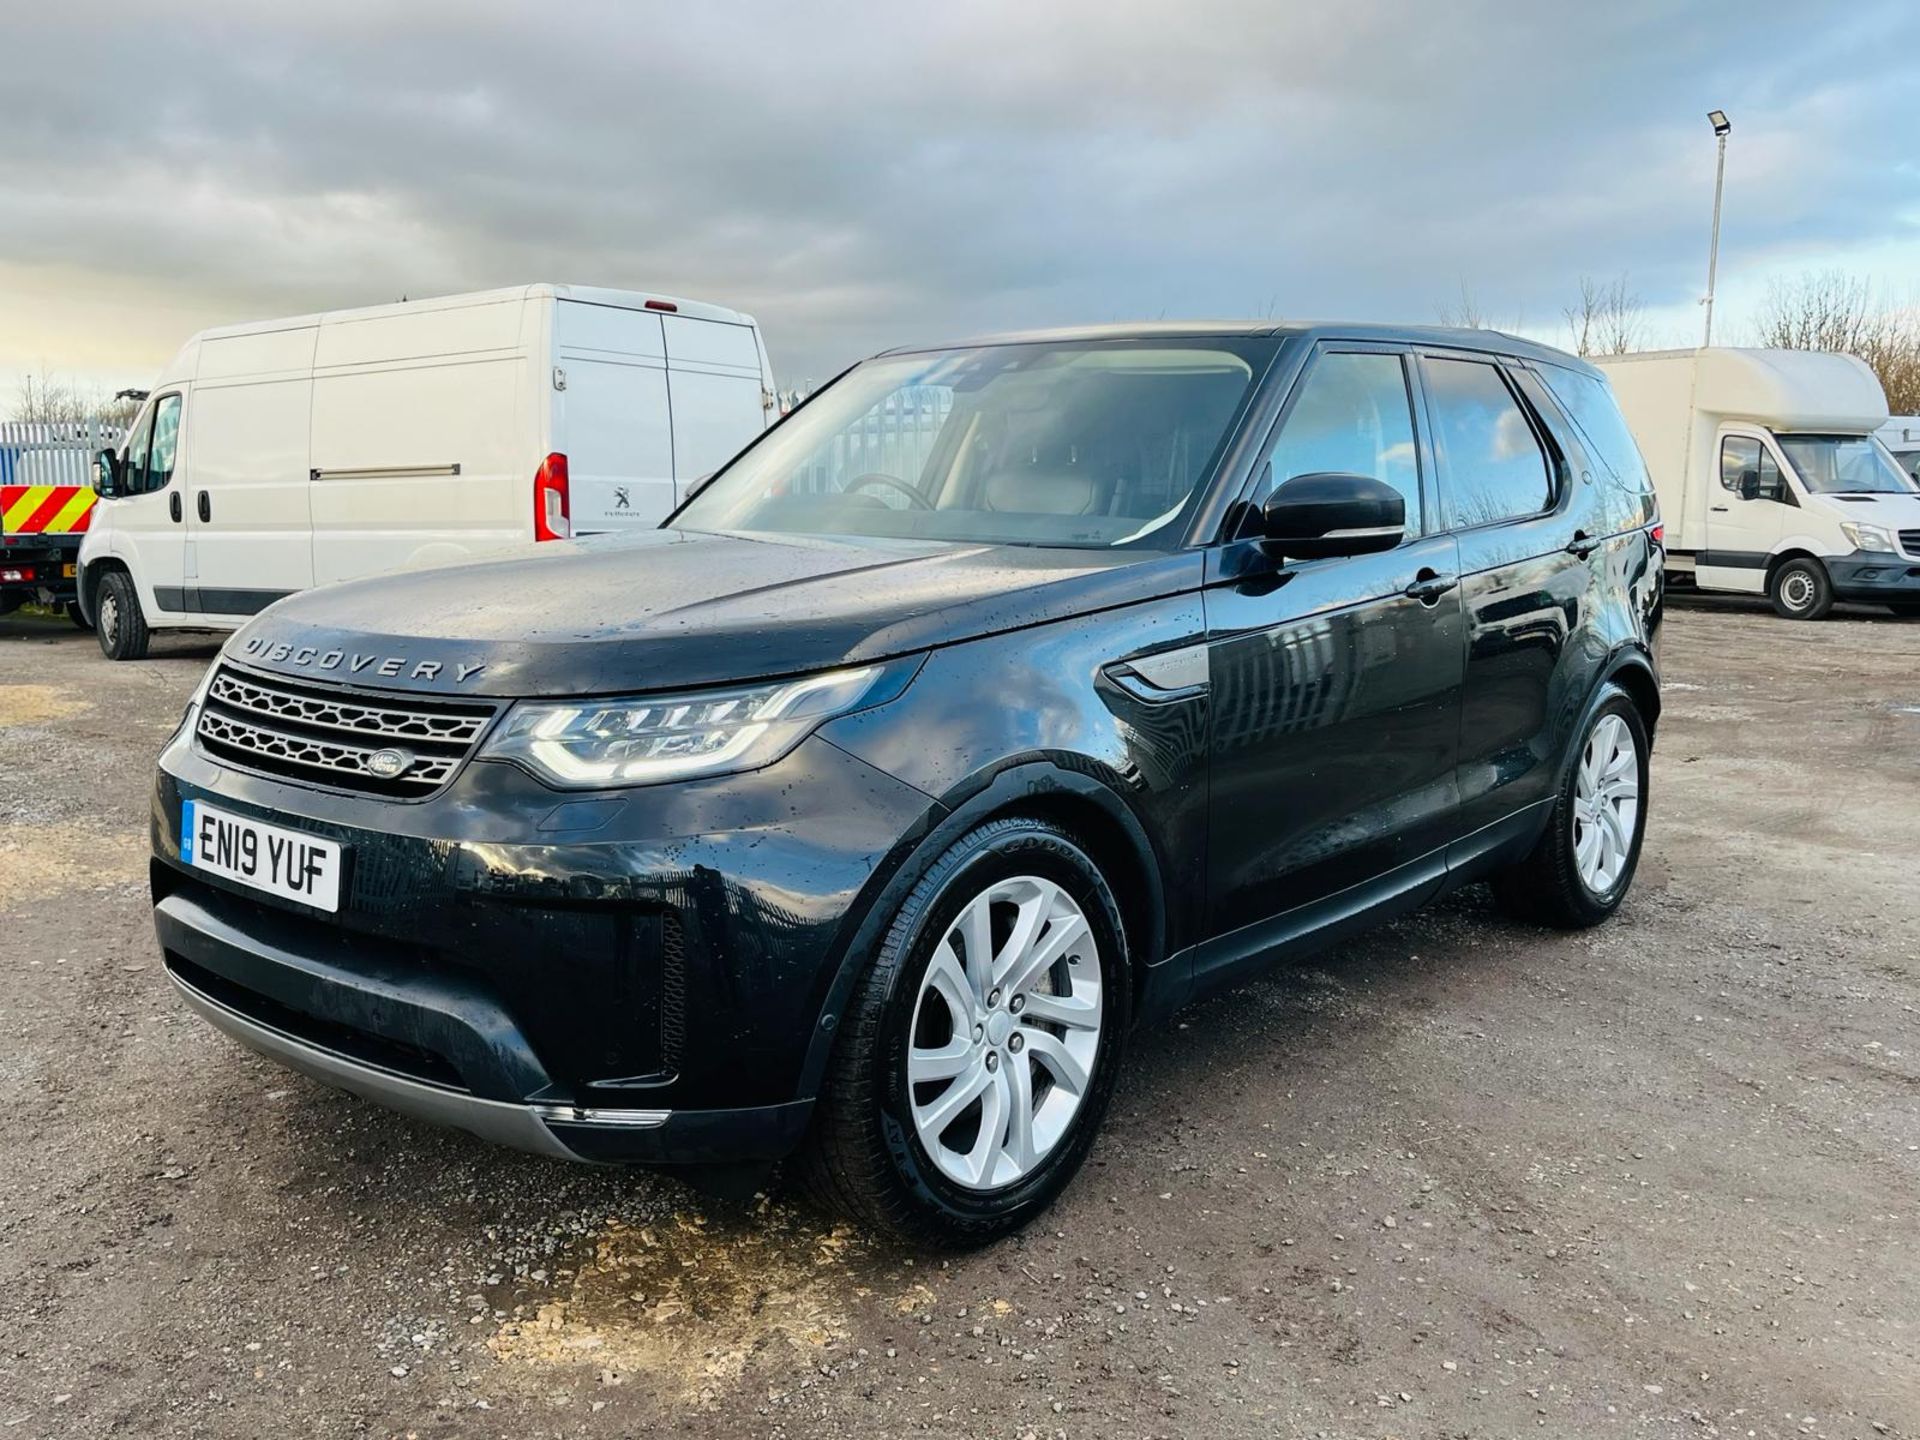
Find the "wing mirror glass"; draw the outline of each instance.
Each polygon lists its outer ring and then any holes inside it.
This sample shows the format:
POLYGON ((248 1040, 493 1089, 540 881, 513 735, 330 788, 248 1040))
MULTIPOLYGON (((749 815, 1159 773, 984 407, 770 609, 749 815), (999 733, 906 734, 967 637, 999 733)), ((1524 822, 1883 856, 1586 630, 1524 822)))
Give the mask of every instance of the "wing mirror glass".
POLYGON ((93 488, 98 495, 107 498, 115 497, 119 493, 120 461, 115 451, 111 449, 102 449, 95 454, 93 488))
POLYGON ((1316 472, 1292 477, 1273 489, 1262 507, 1261 543, 1266 550, 1287 559, 1309 559, 1359 555, 1391 550, 1403 541, 1405 530, 1405 501, 1399 490, 1373 477, 1341 472, 1316 472))

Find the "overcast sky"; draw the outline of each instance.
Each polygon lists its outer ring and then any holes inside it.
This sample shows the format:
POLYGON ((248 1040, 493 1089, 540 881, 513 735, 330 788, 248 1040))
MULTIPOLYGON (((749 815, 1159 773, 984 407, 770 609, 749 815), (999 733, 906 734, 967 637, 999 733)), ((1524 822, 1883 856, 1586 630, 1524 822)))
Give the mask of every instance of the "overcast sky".
POLYGON ((1718 105, 1733 115, 1721 268, 1720 336, 1737 340, 1771 277, 1839 266, 1873 276, 1900 300, 1920 297, 1920 8, 1907 0, 1847 4, 1419 3, 872 3, 495 4, 409 0, 282 7, 207 0, 179 9, 0 0, 0 382, 41 366, 86 384, 143 384, 186 335, 208 325, 543 279, 650 289, 732 304, 759 317, 781 382, 819 377, 886 345, 1043 324, 1141 318, 1279 316, 1430 320, 1465 286, 1493 322, 1551 336, 1582 275, 1627 277, 1654 310, 1655 339, 1696 344, 1710 218, 1714 144, 1703 112, 1718 105))

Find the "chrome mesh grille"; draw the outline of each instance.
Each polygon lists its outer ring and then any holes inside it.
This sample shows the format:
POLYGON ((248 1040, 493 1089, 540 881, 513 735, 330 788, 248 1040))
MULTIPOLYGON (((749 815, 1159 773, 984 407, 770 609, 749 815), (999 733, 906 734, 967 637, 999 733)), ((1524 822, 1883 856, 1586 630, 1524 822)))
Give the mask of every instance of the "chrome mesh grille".
POLYGON ((422 797, 445 785, 465 762, 496 713, 493 705, 439 701, 425 697, 372 695, 243 673, 222 664, 211 681, 196 725, 196 740, 214 758, 266 773, 369 793, 403 797, 422 797), (373 757, 397 750, 405 760, 396 773, 376 767, 373 757))

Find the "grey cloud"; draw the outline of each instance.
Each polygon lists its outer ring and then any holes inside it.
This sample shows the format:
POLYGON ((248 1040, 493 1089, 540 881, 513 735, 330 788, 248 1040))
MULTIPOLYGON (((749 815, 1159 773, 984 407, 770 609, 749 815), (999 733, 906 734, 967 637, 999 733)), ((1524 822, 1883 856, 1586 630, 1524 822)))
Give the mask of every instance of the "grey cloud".
POLYGON ((1424 319, 1465 280, 1490 312, 1550 325, 1580 273, 1629 273, 1650 302, 1681 300, 1699 284, 1712 155, 1702 111, 1723 104, 1737 119, 1724 260, 1912 235, 1920 188, 1909 85, 1890 57, 1913 52, 1920 24, 1909 4, 1855 5, 1836 21, 1798 5, 1148 5, 1030 2, 1018 5, 336 5, 295 16, 238 4, 107 16, 67 6, 5 21, 18 129, 0 156, 0 259, 128 275, 230 296, 235 318, 537 278, 656 287, 743 305, 761 316, 782 373, 818 376, 889 342, 1017 325, 1182 314, 1336 314, 1424 319))

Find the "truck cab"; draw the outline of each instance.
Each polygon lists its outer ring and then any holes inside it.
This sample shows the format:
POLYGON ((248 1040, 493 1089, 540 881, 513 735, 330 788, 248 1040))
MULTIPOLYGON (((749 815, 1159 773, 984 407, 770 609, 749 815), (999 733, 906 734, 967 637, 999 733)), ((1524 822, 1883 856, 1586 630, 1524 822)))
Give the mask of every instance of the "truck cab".
POLYGON ((1874 374, 1856 356, 1766 349, 1715 348, 1612 357, 1601 362, 1656 481, 1677 579, 1690 575, 1698 589, 1763 594, 1786 619, 1820 619, 1837 600, 1883 606, 1899 615, 1920 615, 1920 487, 1877 436, 1887 419, 1884 395, 1874 374))

